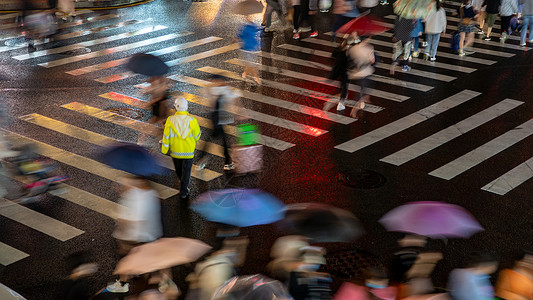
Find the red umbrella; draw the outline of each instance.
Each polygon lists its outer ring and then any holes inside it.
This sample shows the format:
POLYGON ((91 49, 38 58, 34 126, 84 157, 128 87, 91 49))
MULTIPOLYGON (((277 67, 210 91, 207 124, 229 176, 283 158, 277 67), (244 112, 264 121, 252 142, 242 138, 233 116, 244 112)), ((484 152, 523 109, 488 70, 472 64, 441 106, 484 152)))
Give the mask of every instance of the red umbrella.
POLYGON ((385 25, 386 23, 376 17, 369 15, 364 15, 364 16, 356 18, 350 21, 338 29, 336 33, 345 34, 350 34, 356 31, 359 36, 374 35, 384 32, 391 28, 385 25))

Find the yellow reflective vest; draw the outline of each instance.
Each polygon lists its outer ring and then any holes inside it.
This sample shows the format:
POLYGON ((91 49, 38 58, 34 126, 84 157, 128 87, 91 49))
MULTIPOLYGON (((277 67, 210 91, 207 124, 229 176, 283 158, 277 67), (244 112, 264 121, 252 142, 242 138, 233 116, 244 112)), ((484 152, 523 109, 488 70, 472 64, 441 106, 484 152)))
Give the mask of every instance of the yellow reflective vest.
POLYGON ((181 112, 177 112, 168 118, 165 124, 164 132, 162 142, 162 153, 166 155, 170 149, 170 156, 174 158, 185 159, 189 159, 194 157, 194 153, 197 141, 200 139, 201 131, 198 122, 194 117, 190 116, 188 112, 185 111, 181 112))

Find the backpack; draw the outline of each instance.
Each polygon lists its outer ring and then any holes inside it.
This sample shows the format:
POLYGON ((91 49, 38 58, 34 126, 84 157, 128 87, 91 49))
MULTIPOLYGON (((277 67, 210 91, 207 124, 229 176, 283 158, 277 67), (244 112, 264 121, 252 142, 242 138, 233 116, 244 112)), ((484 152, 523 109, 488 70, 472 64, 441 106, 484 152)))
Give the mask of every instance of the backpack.
POLYGON ((451 45, 451 50, 455 53, 459 51, 460 33, 456 31, 452 33, 451 45))

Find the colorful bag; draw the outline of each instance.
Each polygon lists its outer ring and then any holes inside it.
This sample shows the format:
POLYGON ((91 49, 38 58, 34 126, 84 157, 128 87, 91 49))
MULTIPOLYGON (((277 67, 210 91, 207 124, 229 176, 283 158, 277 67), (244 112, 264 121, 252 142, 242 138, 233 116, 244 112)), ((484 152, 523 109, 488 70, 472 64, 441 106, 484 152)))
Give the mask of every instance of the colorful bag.
POLYGON ((258 144, 258 126, 253 124, 242 124, 237 126, 237 144, 240 146, 245 146, 258 144))

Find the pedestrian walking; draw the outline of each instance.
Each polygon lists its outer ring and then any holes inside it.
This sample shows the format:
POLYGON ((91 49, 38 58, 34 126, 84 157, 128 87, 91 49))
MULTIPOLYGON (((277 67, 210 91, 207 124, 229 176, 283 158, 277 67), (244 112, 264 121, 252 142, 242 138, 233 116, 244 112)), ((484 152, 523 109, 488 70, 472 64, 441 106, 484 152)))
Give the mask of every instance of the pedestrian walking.
POLYGON ((117 240, 119 255, 126 255, 132 248, 141 244, 154 241, 163 235, 161 220, 161 207, 159 197, 157 193, 151 186, 149 181, 145 178, 140 176, 121 179, 121 196, 118 202, 121 206, 121 210, 118 212, 117 225, 113 235, 117 240))
POLYGON ((397 288, 389 285, 389 279, 387 271, 383 268, 373 267, 368 267, 364 273, 364 285, 361 285, 350 282, 346 282, 342 285, 334 296, 332 300, 350 300, 354 299, 361 300, 392 300, 397 299, 397 288))
POLYGON ((514 16, 518 14, 518 0, 501 0, 501 3, 499 12, 501 20, 501 29, 500 42, 504 44, 507 38, 510 33, 510 24, 511 20, 514 16))
POLYGON ((496 271, 498 267, 498 258, 496 254, 491 252, 475 252, 470 254, 470 260, 469 265, 465 268, 454 269, 449 275, 448 288, 450 292, 450 296, 455 300, 494 300, 494 290, 490 281, 490 275, 496 271))
POLYGON ((472 2, 474 9, 477 13, 476 21, 477 21, 479 28, 477 32, 477 33, 481 35, 485 35, 485 33, 483 30, 485 24, 485 20, 486 16, 485 6, 482 6, 484 2, 484 0, 472 0, 472 2))
POLYGON ((175 101, 174 106, 176 113, 168 118, 165 124, 162 142, 162 154, 168 154, 172 157, 178 179, 180 180, 180 199, 186 199, 189 195, 189 185, 195 148, 201 134, 201 131, 197 120, 188 114, 188 103, 186 99, 182 97, 178 97, 175 101))
POLYGON ((415 26, 411 34, 411 37, 413 38, 412 53, 412 57, 416 59, 419 55, 419 49, 420 37, 422 36, 423 32, 422 20, 417 18, 415 26))
POLYGON ((425 60, 436 61, 436 54, 440 38, 441 33, 445 33, 447 24, 445 11, 440 1, 439 0, 435 0, 437 9, 435 12, 431 12, 425 19, 425 28, 426 38, 428 45, 425 49, 424 58, 425 60))
POLYGON ((58 0, 57 4, 57 8, 56 15, 57 16, 61 18, 65 21, 76 16, 75 11, 75 5, 74 0, 58 0))
POLYGON ((290 0, 292 6, 294 10, 293 17, 293 39, 299 39, 301 30, 300 31, 300 27, 305 21, 309 27, 310 25, 311 31, 310 37, 318 37, 318 32, 315 27, 314 16, 318 9, 318 0, 290 0))
POLYGON ((277 13, 277 16, 280 22, 284 25, 285 23, 284 19, 285 13, 282 11, 284 10, 283 6, 281 2, 282 0, 266 0, 267 3, 264 15, 264 23, 261 25, 265 26, 264 29, 264 33, 269 32, 271 31, 270 27, 272 23, 272 15, 274 11, 277 13))
MULTIPOLYGON (((227 135, 223 126, 234 123, 234 116, 233 112, 237 109, 236 102, 241 96, 240 92, 228 85, 224 77, 217 75, 213 75, 210 80, 211 85, 203 89, 202 92, 205 98, 207 98, 213 109, 211 113, 211 119, 213 126, 213 132, 208 140, 210 141, 218 139, 222 139, 222 141, 224 152, 224 170, 229 171, 235 169, 230 156, 227 135)), ((203 170, 207 164, 207 160, 205 156, 206 149, 204 148, 200 155, 200 158, 197 165, 197 170, 203 170)))
POLYGON ((415 27, 416 23, 416 19, 408 19, 397 16, 395 23, 394 30, 394 34, 392 39, 394 44, 393 45, 392 66, 391 64, 390 74, 394 75, 396 66, 401 65, 404 72, 408 71, 411 69, 408 64, 411 51, 412 37, 411 35, 415 27), (402 56, 402 60, 398 59, 402 56))
POLYGON ((336 31, 344 25, 356 17, 360 16, 360 13, 356 4, 355 0, 352 1, 348 0, 338 0, 334 2, 333 7, 334 18, 332 30, 332 41, 335 41, 336 35, 336 31))
MULTIPOLYGON (((347 74, 350 82, 359 85, 360 89, 359 97, 350 114, 351 117, 357 119, 358 112, 362 110, 369 101, 369 96, 367 93, 368 77, 374 73, 375 54, 373 46, 369 44, 370 38, 368 38, 363 41, 351 47, 348 51, 348 65, 347 74)), ((345 87, 347 93, 347 87, 345 87)))
POLYGON ((529 28, 529 43, 533 45, 533 0, 520 0, 521 7, 522 11, 522 27, 520 39, 520 46, 526 46, 526 38, 528 30, 529 28))
POLYGON ((490 34, 491 36, 492 28, 498 15, 500 6, 501 0, 484 0, 482 7, 485 7, 486 15, 485 25, 487 26, 485 39, 486 41, 490 41, 491 39, 490 34))
POLYGON ((257 84, 261 84, 256 65, 259 57, 258 54, 261 49, 261 28, 254 23, 251 15, 246 16, 246 22, 240 29, 237 38, 241 41, 240 56, 241 59, 244 63, 244 70, 242 74, 242 78, 246 79, 249 74, 252 78, 257 84))
MULTIPOLYGON (((332 55, 334 62, 329 78, 333 80, 340 78, 341 84, 341 90, 339 102, 337 106, 337 111, 344 111, 345 107, 344 103, 347 95, 348 89, 348 83, 347 66, 348 62, 347 51, 351 45, 350 40, 347 38, 342 41, 340 45, 333 50, 332 55)), ((323 109, 327 111, 334 105, 329 102, 326 102, 323 109)))
POLYGON ((460 33, 459 50, 458 55, 462 56, 475 53, 475 52, 465 49, 473 44, 474 40, 474 29, 475 27, 474 18, 476 18, 477 14, 472 4, 471 0, 463 0, 463 2, 459 8, 458 7, 458 12, 460 19, 458 27, 458 32, 460 33))
POLYGON ((495 292, 496 296, 502 299, 513 300, 533 300, 533 252, 526 252, 523 257, 523 258, 516 262, 512 269, 505 269, 500 271, 496 285, 495 292))

